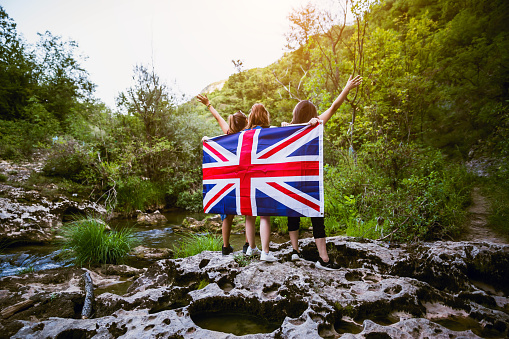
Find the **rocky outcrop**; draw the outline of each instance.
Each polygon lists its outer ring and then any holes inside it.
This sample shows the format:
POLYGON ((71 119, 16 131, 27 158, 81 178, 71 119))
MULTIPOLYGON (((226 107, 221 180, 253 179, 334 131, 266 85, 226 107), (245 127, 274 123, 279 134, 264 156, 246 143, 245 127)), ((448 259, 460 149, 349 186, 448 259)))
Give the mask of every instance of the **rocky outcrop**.
POLYGON ((49 242, 55 238, 55 234, 54 230, 62 226, 64 216, 78 216, 93 215, 97 216, 104 215, 106 211, 104 207, 93 202, 88 201, 80 202, 71 200, 61 195, 56 196, 50 199, 41 195, 39 191, 31 190, 28 191, 21 188, 0 184, 0 190, 2 193, 0 197, 0 241, 16 241, 34 243, 49 242))
POLYGON ((449 242, 423 243, 412 245, 390 245, 379 242, 338 237, 328 239, 329 253, 336 257, 342 268, 336 271, 325 271, 314 268, 317 252, 313 239, 302 239, 299 244, 306 260, 291 262, 291 244, 270 245, 279 262, 265 263, 258 260, 241 260, 240 253, 224 257, 218 252, 205 252, 189 258, 160 260, 152 265, 123 291, 102 293, 95 298, 93 319, 79 320, 85 290, 76 282, 81 270, 67 268, 61 276, 52 273, 54 281, 47 281, 44 271, 27 275, 0 279, 1 309, 29 299, 35 301, 31 306, 0 321, 1 331, 15 338, 54 338, 73 337, 102 338, 232 338, 246 333, 231 334, 211 330, 201 321, 225 313, 232 322, 236 316, 261 318, 274 326, 267 333, 253 334, 250 338, 477 338, 486 336, 504 338, 509 334, 509 246, 491 243, 449 242))
POLYGON ((166 248, 151 248, 140 245, 140 246, 135 247, 132 254, 138 259, 147 260, 153 260, 168 259, 173 257, 173 250, 166 248))
POLYGON ((222 222, 220 215, 214 215, 216 216, 209 217, 202 220, 197 220, 191 217, 186 217, 183 221, 181 225, 183 229, 193 232, 204 232, 219 233, 221 232, 222 222))
POLYGON ((51 198, 42 194, 41 191, 54 191, 58 188, 52 184, 47 187, 39 187, 32 189, 26 189, 24 183, 28 181, 30 176, 41 171, 44 164, 44 155, 37 153, 35 161, 29 163, 15 164, 2 160, 0 162, 0 172, 7 180, 0 184, 0 242, 8 243, 13 242, 39 243, 52 241, 55 237, 54 230, 60 227, 65 217, 82 216, 88 215, 97 216, 106 214, 104 207, 93 202, 87 201, 77 197, 66 197, 61 194, 52 194, 51 198))
POLYGON ((155 212, 151 213, 145 213, 140 211, 136 211, 138 212, 137 217, 137 224, 142 225, 156 225, 161 223, 165 223, 167 222, 167 218, 157 210, 155 212))
MULTIPOLYGON (((181 227, 174 227, 174 231, 189 232, 202 232, 217 233, 221 233, 222 224, 221 215, 214 215, 205 218, 202 220, 197 220, 191 217, 186 217, 183 221, 181 227)), ((232 223, 231 228, 231 233, 243 233, 245 228, 245 220, 243 216, 235 216, 232 223)))

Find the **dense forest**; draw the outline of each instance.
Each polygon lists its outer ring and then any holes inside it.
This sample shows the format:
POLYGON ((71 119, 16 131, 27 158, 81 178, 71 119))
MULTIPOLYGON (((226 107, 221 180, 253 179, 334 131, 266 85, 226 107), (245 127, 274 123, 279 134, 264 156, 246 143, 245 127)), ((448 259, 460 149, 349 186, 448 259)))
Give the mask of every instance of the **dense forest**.
MULTIPOLYGON (((240 109, 247 113, 253 104, 260 102, 267 106, 273 126, 290 121, 293 108, 299 100, 309 99, 323 112, 334 100, 351 74, 360 74, 365 81, 353 92, 325 128, 325 163, 326 233, 407 241, 454 238, 460 234, 473 185, 482 187, 491 200, 491 225, 503 232, 509 232, 509 29, 509 3, 504 0, 384 0, 345 0, 324 8, 309 4, 288 14, 287 53, 268 67, 244 70, 241 60, 233 61, 236 70, 219 90, 206 94, 223 117, 240 109), (486 177, 478 177, 467 170, 466 162, 483 160, 486 177)), ((194 99, 186 102, 160 79, 151 65, 136 65, 133 72, 134 85, 116 97, 116 108, 109 108, 94 97, 94 84, 82 65, 83 58, 77 44, 47 32, 39 34, 39 43, 30 46, 17 32, 15 23, 0 6, 0 158, 18 161, 30 158, 38 152, 46 152, 48 160, 41 175, 32 175, 31 185, 57 184, 53 190, 100 202, 110 210, 128 215, 137 210, 151 210, 175 207, 200 211, 202 202, 201 167, 201 137, 222 134, 207 108, 194 99)), ((282 219, 274 218, 274 225, 283 223, 282 219)), ((44 194, 52 195, 49 187, 44 194)))

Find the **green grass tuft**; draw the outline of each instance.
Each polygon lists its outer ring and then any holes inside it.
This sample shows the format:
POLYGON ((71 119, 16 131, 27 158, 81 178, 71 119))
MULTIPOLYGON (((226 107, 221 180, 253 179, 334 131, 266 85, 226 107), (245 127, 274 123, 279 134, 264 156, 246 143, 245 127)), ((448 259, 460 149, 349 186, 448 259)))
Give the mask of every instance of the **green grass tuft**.
POLYGON ((71 255, 78 266, 98 264, 108 264, 106 263, 116 264, 124 262, 127 255, 137 243, 137 239, 135 238, 131 229, 126 228, 118 230, 107 231, 107 225, 101 220, 90 217, 81 220, 77 220, 70 223, 63 228, 63 249, 69 250, 71 255))
POLYGON ((174 258, 182 258, 192 256, 200 253, 203 251, 220 251, 222 246, 222 237, 208 233, 203 234, 196 234, 186 235, 182 240, 178 246, 174 246, 174 258))
POLYGON ((197 289, 199 290, 205 288, 209 283, 209 281, 208 281, 204 279, 200 281, 198 286, 197 289))
POLYGON ((253 256, 247 256, 243 254, 238 254, 234 255, 234 260, 240 267, 244 267, 250 264, 256 258, 253 256))

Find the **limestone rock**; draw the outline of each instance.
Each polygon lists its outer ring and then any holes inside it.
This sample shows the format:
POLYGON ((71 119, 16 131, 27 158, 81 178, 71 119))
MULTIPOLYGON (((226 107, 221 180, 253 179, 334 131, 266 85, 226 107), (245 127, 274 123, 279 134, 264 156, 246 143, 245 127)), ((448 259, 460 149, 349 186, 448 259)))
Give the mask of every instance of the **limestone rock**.
POLYGON ((141 245, 134 248, 133 255, 140 259, 149 260, 154 260, 167 259, 172 257, 173 255, 173 251, 167 248, 149 248, 141 245))
POLYGON ((46 196, 40 193, 44 190, 55 191, 57 187, 52 184, 25 190, 24 185, 19 184, 27 181, 33 173, 41 172, 45 162, 45 153, 41 151, 35 154, 33 162, 13 163, 0 159, 0 173, 7 177, 7 181, 0 184, 0 226, 0 242, 13 242, 40 243, 55 240, 55 229, 59 228, 66 217, 92 215, 101 216, 106 214, 106 210, 102 206, 92 202, 65 196, 58 193, 46 196))
POLYGON ((90 201, 77 202, 60 195, 55 197, 51 200, 47 197, 43 196, 37 191, 27 191, 21 188, 0 184, 0 190, 3 194, 0 198, 0 236, 0 241, 20 241, 32 243, 48 242, 55 239, 55 234, 54 230, 62 225, 64 216, 81 215, 102 215, 106 214, 106 210, 102 206, 90 201))
POLYGON ((204 252, 189 258, 159 260, 149 267, 122 293, 102 293, 96 297, 94 318, 85 320, 77 319, 82 306, 84 295, 82 290, 69 287, 80 269, 67 269, 67 275, 54 275, 59 287, 42 275, 37 289, 34 282, 27 284, 25 276, 0 278, 2 302, 1 307, 8 307, 28 298, 52 307, 48 293, 67 294, 68 305, 50 314, 41 312, 37 305, 0 321, 0 329, 13 338, 41 337, 48 338, 80 336, 94 338, 115 338, 125 334, 129 337, 171 338, 175 337, 198 338, 231 338, 235 335, 205 329, 196 324, 198 317, 219 312, 239 312, 263 318, 278 325, 277 329, 269 333, 253 334, 249 338, 319 338, 323 337, 350 338, 453 338, 506 337, 509 333, 509 246, 491 243, 451 242, 422 243, 415 245, 390 245, 380 242, 337 237, 328 239, 329 252, 343 267, 337 271, 318 270, 314 264, 318 257, 313 239, 300 239, 300 248, 306 260, 291 262, 291 244, 270 245, 279 262, 267 263, 255 260, 242 267, 232 255, 223 257, 220 252, 204 252), (453 330, 443 326, 454 321, 462 330, 453 330), (37 317, 37 322, 32 321, 30 315, 37 317), (16 281, 20 290, 15 292, 16 281))
POLYGON ((213 215, 215 216, 208 217, 201 221, 195 219, 191 217, 187 217, 183 220, 182 225, 182 229, 193 232, 200 232, 219 233, 221 232, 222 222, 220 215, 213 215))
POLYGON ((167 218, 157 210, 156 212, 150 213, 139 212, 137 216, 137 223, 141 225, 154 225, 167 222, 167 218))

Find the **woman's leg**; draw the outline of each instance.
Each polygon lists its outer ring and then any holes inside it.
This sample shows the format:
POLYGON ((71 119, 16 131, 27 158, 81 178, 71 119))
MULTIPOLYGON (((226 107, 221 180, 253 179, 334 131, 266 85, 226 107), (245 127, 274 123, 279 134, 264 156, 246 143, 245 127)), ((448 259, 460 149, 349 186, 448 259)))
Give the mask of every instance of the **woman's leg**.
POLYGON ((234 216, 235 215, 228 215, 223 219, 222 224, 222 231, 223 243, 223 247, 229 247, 229 241, 231 232, 231 228, 234 216))
POLYGON ((313 229, 313 234, 320 258, 325 262, 329 262, 329 257, 327 253, 326 244, 326 238, 324 222, 324 217, 313 217, 311 218, 313 229))
POLYGON ((266 253, 270 252, 269 251, 270 234, 271 230, 270 220, 270 216, 260 216, 260 234, 262 246, 262 250, 266 253))
POLYGON ((246 230, 245 230, 247 241, 248 242, 250 247, 253 249, 256 247, 255 240, 255 224, 256 216, 245 216, 245 224, 246 230))
POLYGON ((318 249, 319 255, 321 259, 325 262, 329 262, 329 258, 326 247, 326 238, 315 238, 315 242, 318 249))
POLYGON ((291 244, 294 250, 298 252, 300 252, 298 247, 299 233, 300 217, 288 217, 288 228, 291 244))

